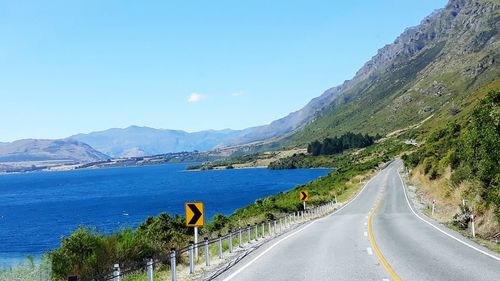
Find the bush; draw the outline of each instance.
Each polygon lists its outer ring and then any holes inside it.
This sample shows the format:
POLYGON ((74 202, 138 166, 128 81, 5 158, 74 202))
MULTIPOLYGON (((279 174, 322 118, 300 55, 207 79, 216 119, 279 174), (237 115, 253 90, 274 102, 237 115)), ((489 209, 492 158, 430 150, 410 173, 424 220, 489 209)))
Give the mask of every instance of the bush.
POLYGON ((229 219, 225 216, 222 214, 217 214, 212 217, 212 220, 209 224, 208 222, 204 228, 204 232, 210 233, 210 232, 223 229, 229 223, 229 219))
POLYGON ((102 235, 93 230, 86 228, 80 227, 68 237, 63 238, 60 248, 50 253, 50 257, 52 261, 52 271, 55 279, 65 279, 68 275, 89 276, 93 276, 101 274, 109 270, 112 266, 116 259, 114 248, 102 235))
POLYGON ((459 229, 464 230, 468 228, 468 224, 470 220, 472 212, 471 211, 468 206, 466 206, 460 205, 460 212, 454 215, 452 220, 452 224, 459 228, 459 229))

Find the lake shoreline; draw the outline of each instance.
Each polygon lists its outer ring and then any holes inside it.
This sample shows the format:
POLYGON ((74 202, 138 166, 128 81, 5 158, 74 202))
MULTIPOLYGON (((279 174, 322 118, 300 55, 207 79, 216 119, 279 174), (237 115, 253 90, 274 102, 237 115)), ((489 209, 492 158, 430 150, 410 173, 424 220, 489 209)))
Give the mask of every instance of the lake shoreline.
POLYGON ((28 255, 37 258, 60 245, 60 237, 69 235, 80 225, 89 226, 105 233, 111 233, 125 227, 135 227, 149 216, 155 216, 163 212, 170 214, 183 214, 185 202, 196 201, 205 201, 206 217, 210 218, 218 212, 228 216, 238 209, 254 203, 257 199, 291 190, 297 186, 315 180, 330 171, 317 169, 304 169, 275 171, 262 168, 242 168, 228 173, 184 173, 187 163, 182 164, 162 164, 143 166, 114 167, 73 170, 69 173, 55 173, 39 172, 17 173, 15 177, 0 177, 0 185, 8 188, 0 190, 0 220, 6 231, 0 234, 0 240, 4 241, 0 248, 0 260, 13 259, 7 266, 28 260, 28 255), (8 253, 21 253, 12 255, 8 253))

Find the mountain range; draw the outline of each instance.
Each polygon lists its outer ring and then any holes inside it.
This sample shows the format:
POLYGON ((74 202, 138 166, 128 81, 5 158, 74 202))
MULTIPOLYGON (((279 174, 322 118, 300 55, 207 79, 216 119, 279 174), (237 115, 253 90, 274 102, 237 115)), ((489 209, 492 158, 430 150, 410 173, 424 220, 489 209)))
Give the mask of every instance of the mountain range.
MULTIPOLYGON (((238 130, 211 130, 191 133, 182 131, 133 126, 121 129, 117 128, 71 136, 62 141, 85 144, 104 154, 113 157, 128 157, 197 150, 203 151, 230 146, 243 146, 247 151, 262 143, 272 147, 291 146, 303 146, 311 141, 350 132, 374 134, 385 134, 415 124, 432 116, 433 122, 444 122, 476 100, 474 95, 484 88, 497 87, 500 75, 498 30, 500 26, 499 4, 491 0, 451 0, 443 9, 437 10, 427 17, 417 26, 408 28, 391 43, 378 50, 377 54, 360 69, 353 78, 336 87, 332 87, 300 109, 267 125, 238 130)), ((14 144, 0 144, 0 159, 15 159, 1 152, 14 144)), ((90 150, 84 155, 97 155, 94 151, 90 150)))
POLYGON ((132 126, 125 128, 115 128, 102 131, 85 134, 80 134, 69 137, 68 139, 81 141, 106 154, 115 157, 129 157, 162 154, 172 152, 190 151, 197 150, 202 151, 214 149, 227 146, 238 145, 279 137, 298 129, 308 122, 312 120, 316 113, 332 102, 338 92, 338 88, 333 88, 328 90, 322 95, 310 101, 305 107, 267 125, 249 128, 242 130, 210 130, 190 133, 180 130, 157 129, 146 127, 132 126))
POLYGON ((0 144, 0 162, 26 162, 49 161, 82 162, 90 162, 106 160, 110 158, 110 157, 96 150, 84 143, 73 140, 52 140, 30 139, 25 139, 7 143, 0 144))

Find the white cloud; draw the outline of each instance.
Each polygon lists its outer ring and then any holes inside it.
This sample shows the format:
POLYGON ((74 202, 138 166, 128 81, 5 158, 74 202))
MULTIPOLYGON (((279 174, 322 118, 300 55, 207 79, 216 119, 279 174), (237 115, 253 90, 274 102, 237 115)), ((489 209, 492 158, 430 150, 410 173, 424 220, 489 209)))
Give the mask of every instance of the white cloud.
POLYGON ((205 95, 198 93, 192 93, 188 98, 188 102, 190 103, 194 103, 199 102, 205 98, 205 95))
POLYGON ((230 94, 232 95, 230 96, 237 97, 242 96, 245 94, 242 92, 234 92, 230 94))

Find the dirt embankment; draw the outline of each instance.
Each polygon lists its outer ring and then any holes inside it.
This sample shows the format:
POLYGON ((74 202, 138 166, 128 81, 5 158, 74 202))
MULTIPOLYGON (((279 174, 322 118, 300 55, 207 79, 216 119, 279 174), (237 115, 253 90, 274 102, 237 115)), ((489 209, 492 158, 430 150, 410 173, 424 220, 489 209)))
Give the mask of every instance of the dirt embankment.
POLYGON ((410 172, 410 184, 414 186, 417 198, 421 205, 420 206, 423 212, 428 216, 458 231, 467 236, 471 237, 471 222, 466 223, 461 227, 457 223, 460 219, 469 218, 470 213, 475 215, 476 241, 496 251, 500 251, 500 224, 495 216, 494 211, 492 207, 486 207, 473 183, 467 182, 463 182, 458 186, 453 186, 450 182, 451 170, 448 168, 440 179, 431 180, 423 173, 421 167, 417 167, 410 172), (433 200, 435 204, 434 214, 432 214, 432 208, 433 200))

